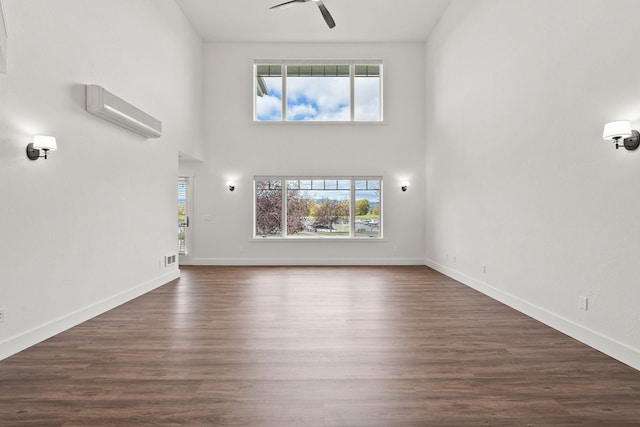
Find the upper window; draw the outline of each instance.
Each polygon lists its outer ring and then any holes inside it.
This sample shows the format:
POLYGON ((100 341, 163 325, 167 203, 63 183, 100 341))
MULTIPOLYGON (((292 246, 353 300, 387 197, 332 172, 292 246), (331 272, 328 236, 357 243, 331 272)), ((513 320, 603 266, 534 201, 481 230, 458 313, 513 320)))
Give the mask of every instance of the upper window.
POLYGON ((335 238, 382 238, 382 177, 360 177, 356 178, 334 177, 281 177, 265 176, 255 178, 254 183, 255 196, 254 201, 255 222, 254 237, 271 237, 288 238, 303 237, 312 238, 316 237, 335 238))
POLYGON ((321 63, 294 63, 271 61, 254 64, 254 80, 255 88, 254 121, 382 121, 382 64, 378 62, 365 63, 361 62, 321 63))

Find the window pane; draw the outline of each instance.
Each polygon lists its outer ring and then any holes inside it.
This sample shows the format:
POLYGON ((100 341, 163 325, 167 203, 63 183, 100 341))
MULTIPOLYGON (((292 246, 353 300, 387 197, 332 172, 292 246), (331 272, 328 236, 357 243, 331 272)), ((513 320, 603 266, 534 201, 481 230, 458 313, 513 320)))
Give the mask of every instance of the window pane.
POLYGON ((289 190, 287 193, 287 236, 293 236, 302 234, 309 229, 309 216, 307 200, 305 197, 306 192, 297 190, 289 190))
POLYGON ((300 189, 304 190, 308 190, 312 188, 312 181, 310 180, 300 180, 300 189))
POLYGON ((338 179, 315 179, 313 180, 301 180, 301 183, 308 183, 305 190, 289 191, 288 195, 287 218, 287 231, 289 236, 296 237, 350 237, 350 190, 338 189, 338 179))
POLYGON ((325 180, 325 189, 328 190, 336 190, 338 187, 338 181, 336 180, 325 180))
POLYGON ((355 231, 356 237, 381 237, 381 216, 380 211, 381 207, 380 198, 380 180, 357 181, 355 193, 355 231))
POLYGON ((382 121, 382 64, 324 64, 318 63, 285 65, 286 64, 255 64, 255 121, 382 121), (286 91, 283 85, 283 78, 286 78, 286 91), (283 101, 283 91, 288 93, 283 101))
POLYGON ((367 183, 367 189, 372 190, 379 190, 380 188, 380 181, 378 180, 368 180, 367 183))
POLYGON ((346 65, 346 74, 344 74, 344 66, 328 65, 302 65, 298 66, 287 66, 287 120, 294 121, 350 121, 350 80, 348 70, 350 66, 346 65))
POLYGON ((281 180, 270 180, 257 180, 255 184, 256 198, 256 236, 281 236, 282 231, 282 185, 281 180))
POLYGON ((355 65, 354 90, 354 121, 381 121, 381 101, 380 92, 381 88, 380 65, 355 65))
POLYGON ((349 190, 351 187, 351 180, 339 180, 338 183, 338 189, 349 190))
POLYGON ((185 177, 179 177, 178 182, 178 253, 181 255, 187 255, 187 225, 188 221, 187 202, 188 192, 189 178, 185 177))
POLYGON ((255 194, 256 236, 292 238, 300 237, 337 238, 360 237, 382 237, 381 228, 381 178, 362 178, 357 180, 332 177, 318 178, 255 177, 255 194), (352 197, 351 186, 355 187, 355 201, 352 197), (283 195, 286 199, 283 207, 283 195))
POLYGON ((339 77, 337 76, 349 77, 349 65, 331 65, 316 64, 312 65, 287 65, 287 77, 309 77, 313 76, 322 77, 339 77))
POLYGON ((255 112, 257 121, 278 121, 282 120, 282 65, 256 65, 256 95, 255 112))
POLYGON ((308 197, 311 201, 310 216, 311 232, 317 237, 348 237, 350 234, 350 197, 351 195, 349 190, 337 190, 337 180, 326 180, 326 190, 313 190, 308 192, 308 197))
POLYGON ((300 237, 309 236, 311 229, 310 209, 312 209, 312 205, 307 190, 311 188, 311 180, 299 180, 287 180, 287 185, 289 189, 287 193, 287 237, 300 237))
POLYGON ((380 64, 374 64, 372 65, 355 65, 354 69, 356 77, 366 76, 371 77, 380 77, 380 64))

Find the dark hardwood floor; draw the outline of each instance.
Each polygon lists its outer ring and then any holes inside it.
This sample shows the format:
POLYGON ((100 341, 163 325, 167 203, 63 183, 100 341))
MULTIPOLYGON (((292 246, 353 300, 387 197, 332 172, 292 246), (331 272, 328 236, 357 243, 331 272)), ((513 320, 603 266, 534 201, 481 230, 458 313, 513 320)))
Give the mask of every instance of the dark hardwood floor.
POLYGON ((182 278, 8 359, 0 362, 0 426, 335 426, 640 426, 640 372, 616 361, 426 267, 182 267, 182 278))

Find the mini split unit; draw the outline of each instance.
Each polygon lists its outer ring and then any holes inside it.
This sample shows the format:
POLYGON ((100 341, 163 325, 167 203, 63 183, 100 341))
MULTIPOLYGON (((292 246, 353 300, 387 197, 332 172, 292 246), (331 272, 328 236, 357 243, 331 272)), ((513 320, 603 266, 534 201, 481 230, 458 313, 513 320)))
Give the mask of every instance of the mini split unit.
POLYGON ((86 85, 86 110, 90 113, 105 120, 115 124, 123 128, 148 138, 157 138, 161 136, 162 132, 160 121, 151 116, 106 90, 102 87, 98 85, 86 85))

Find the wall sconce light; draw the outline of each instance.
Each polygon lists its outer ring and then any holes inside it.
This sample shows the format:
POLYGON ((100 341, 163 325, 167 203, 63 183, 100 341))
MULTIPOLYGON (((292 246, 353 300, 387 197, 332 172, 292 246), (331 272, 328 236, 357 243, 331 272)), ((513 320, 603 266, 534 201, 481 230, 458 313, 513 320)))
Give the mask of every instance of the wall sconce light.
POLYGON ((616 150, 620 147, 619 140, 623 140, 622 146, 628 150, 636 150, 640 144, 640 133, 636 130, 631 129, 630 121, 615 121, 604 124, 603 139, 606 140, 615 141, 616 150))
POLYGON ((403 182, 401 186, 401 190, 404 192, 406 192, 409 186, 409 182, 403 182))
POLYGON ((31 160, 36 160, 42 157, 46 160, 48 151, 57 151, 57 146, 55 137, 49 136, 44 136, 38 135, 33 137, 33 142, 28 144, 26 150, 27 157, 31 160), (44 151, 44 155, 42 156, 40 154, 40 150, 44 151))
POLYGON ((227 185, 229 189, 229 191, 233 192, 235 189, 235 183, 232 181, 227 181, 227 185))

